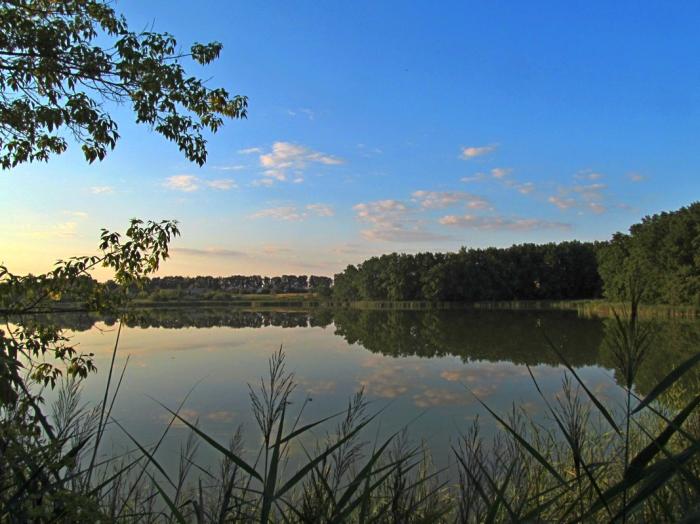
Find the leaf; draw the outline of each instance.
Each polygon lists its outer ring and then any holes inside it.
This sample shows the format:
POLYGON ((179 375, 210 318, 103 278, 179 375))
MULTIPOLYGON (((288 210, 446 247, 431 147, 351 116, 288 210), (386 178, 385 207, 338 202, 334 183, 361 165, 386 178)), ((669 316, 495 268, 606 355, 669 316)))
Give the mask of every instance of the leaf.
POLYGON ((652 390, 640 403, 632 412, 633 414, 638 412, 653 401, 660 395, 670 387, 684 374, 700 361, 700 353, 698 353, 693 356, 679 365, 661 380, 652 390))
POLYGON ((166 406, 159 402, 157 403, 186 425, 213 447, 223 454, 232 462, 245 471, 250 475, 261 482, 263 482, 262 478, 248 463, 214 440, 198 428, 171 410, 166 406))

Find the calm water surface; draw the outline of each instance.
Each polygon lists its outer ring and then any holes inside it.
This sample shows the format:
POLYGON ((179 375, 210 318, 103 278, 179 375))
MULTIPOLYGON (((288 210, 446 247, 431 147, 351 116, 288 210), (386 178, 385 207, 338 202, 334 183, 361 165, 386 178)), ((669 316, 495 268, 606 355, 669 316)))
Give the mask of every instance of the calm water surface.
MULTIPOLYGON (((412 440, 425 440, 438 464, 448 461, 450 444, 478 417, 485 432, 494 431, 494 424, 472 395, 476 395, 497 412, 507 413, 515 402, 537 420, 546 423, 541 403, 527 369, 529 365, 545 394, 552 397, 560 390, 563 371, 544 339, 543 332, 559 347, 594 392, 615 404, 620 398, 608 344, 610 321, 578 317, 575 312, 551 311, 441 311, 419 312, 335 311, 274 313, 212 310, 158 309, 135 314, 123 328, 118 351, 117 368, 129 357, 128 369, 112 416, 144 443, 156 441, 170 417, 153 399, 174 408, 189 394, 182 414, 224 444, 240 425, 250 452, 257 449, 259 441, 250 406, 248 384, 255 386, 267 372, 269 356, 282 345, 286 354, 288 370, 294 373, 298 385, 294 397, 293 413, 309 398, 302 419, 305 423, 342 410, 352 395, 363 388, 374 410, 384 409, 378 425, 366 436, 370 440, 408 425, 412 440)), ((700 322, 665 322, 657 324, 657 342, 636 388, 642 393, 653 385, 654 380, 700 347, 700 322)), ((72 330, 83 351, 95 352, 99 370, 107 370, 116 336, 116 327, 110 320, 81 315, 71 315, 55 320, 72 330)), ((177 461, 177 449, 188 433, 185 427, 174 427, 163 449, 165 463, 177 461)), ((100 372, 87 380, 84 397, 87 402, 101 399, 106 376, 100 372)), ((104 450, 105 455, 124 449, 129 443, 121 432, 113 427, 104 450)), ((213 453, 201 446, 200 464, 214 461, 213 453)), ((320 438, 333 426, 325 426, 308 439, 320 438)))

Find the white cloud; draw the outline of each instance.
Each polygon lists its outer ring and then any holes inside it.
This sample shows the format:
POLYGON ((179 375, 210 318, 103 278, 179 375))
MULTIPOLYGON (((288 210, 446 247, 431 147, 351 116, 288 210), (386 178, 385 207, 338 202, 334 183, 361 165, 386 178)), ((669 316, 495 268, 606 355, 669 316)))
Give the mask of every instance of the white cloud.
POLYGON ((366 239, 372 241, 403 242, 420 242, 440 240, 444 240, 448 238, 447 236, 426 231, 415 227, 410 229, 399 227, 384 227, 365 230, 361 232, 362 236, 366 239))
POLYGON ((644 181, 647 177, 638 173, 628 173, 627 178, 631 181, 636 183, 644 181))
POLYGON ((506 186, 514 189, 521 193, 521 194, 526 195, 531 193, 535 190, 535 185, 531 182, 519 183, 509 180, 505 182, 506 186))
POLYGON ((358 219, 376 224, 388 224, 405 214, 408 208, 405 204, 399 201, 391 199, 357 204, 353 208, 356 212, 358 219))
POLYGON ((502 179, 507 176, 512 172, 512 168, 493 168, 490 173, 492 177, 498 179, 502 179))
POLYGON ((448 238, 446 236, 426 231, 422 227, 422 223, 413 216, 415 211, 402 201, 387 199, 366 203, 360 203, 353 207, 358 219, 371 225, 369 229, 361 230, 361 235, 368 240, 377 241, 412 242, 430 241, 448 238))
POLYGON ((255 187, 271 187, 274 183, 273 179, 267 178, 261 178, 263 179, 259 179, 252 181, 251 185, 255 187))
POLYGON ((211 168, 215 170, 222 171, 239 171, 245 169, 246 167, 245 165, 235 164, 233 165, 228 165, 212 166, 211 168))
POLYGON ((421 207, 428 209, 439 209, 462 203, 472 209, 484 209, 489 207, 489 202, 482 197, 470 193, 458 191, 445 192, 429 191, 420 190, 416 191, 412 194, 413 200, 419 203, 421 207))
POLYGON ((75 236, 78 224, 74 221, 67 221, 53 224, 46 229, 30 230, 29 233, 33 238, 40 239, 71 238, 75 236))
POLYGON ((111 186, 94 186, 90 188, 90 192, 93 194, 110 194, 114 193, 114 188, 111 186))
POLYGON ((253 219, 269 218, 286 221, 299 221, 304 219, 304 215, 298 212, 297 208, 294 206, 283 206, 271 208, 263 209, 249 216, 253 219))
POLYGON ((332 207, 324 204, 311 204, 306 206, 306 209, 312 213, 318 216, 325 217, 329 217, 334 216, 334 211, 332 207))
POLYGON ((602 178, 603 174, 588 169, 580 171, 574 175, 574 178, 578 179, 594 181, 602 178))
POLYGON ((167 178, 163 185, 169 189, 184 192, 191 192, 195 191, 199 188, 198 183, 198 178, 193 175, 186 175, 174 175, 167 178))
POLYGON ((81 219, 85 219, 89 217, 88 213, 81 211, 64 211, 64 214, 77 218, 81 219))
POLYGON ((526 231, 542 229, 569 229, 571 225, 558 222, 553 222, 537 219, 515 218, 510 218, 499 216, 492 216, 488 217, 471 215, 450 215, 442 217, 439 221, 441 225, 452 226, 481 230, 495 230, 526 231))
POLYGON ((576 204, 576 200, 572 198, 566 198, 558 196, 552 196, 548 197, 548 201, 560 209, 565 210, 574 207, 576 204))
POLYGON ((209 257, 213 256, 218 257, 233 258, 248 257, 246 253, 229 249, 211 247, 213 248, 172 248, 171 252, 175 254, 179 254, 195 256, 202 256, 209 257))
POLYGON ((238 153, 243 155, 259 153, 262 152, 262 148, 258 147, 249 147, 251 148, 246 148, 238 150, 238 153))
POLYGON ((291 170, 295 177, 295 181, 299 179, 303 180, 302 171, 306 166, 312 163, 327 165, 335 165, 342 164, 343 160, 337 157, 312 150, 304 146, 287 142, 280 141, 273 144, 271 153, 261 154, 259 158, 260 164, 264 169, 263 176, 281 181, 287 180, 291 170))
POLYGON ((604 205, 598 202, 588 202, 588 207, 593 213, 597 214, 601 214, 606 212, 608 208, 604 205))
POLYGON ((496 150, 497 145, 488 145, 484 146, 475 146, 463 147, 461 153, 461 159, 470 159, 489 154, 496 150))
POLYGON ((315 114, 313 110, 306 108, 298 108, 300 109, 291 110, 287 110, 287 114, 290 116, 294 117, 300 115, 305 115, 308 119, 309 120, 314 120, 315 116, 315 114))
POLYGON ((296 206, 283 206, 263 209, 253 214, 248 217, 254 219, 269 218, 286 221, 301 221, 311 216, 324 217, 329 217, 334 216, 334 211, 332 207, 325 204, 317 203, 306 205, 303 211, 299 210, 296 206))
POLYGON ((573 187, 573 191, 579 194, 583 200, 587 202, 594 201, 599 201, 603 199, 603 195, 602 192, 607 188, 607 184, 597 183, 592 184, 584 185, 577 185, 573 187))
POLYGON ((461 177, 460 181, 466 183, 481 181, 485 179, 486 177, 487 176, 483 173, 477 173, 473 176, 461 177))
POLYGON ((206 185, 215 189, 222 190, 229 190, 233 188, 237 188, 238 187, 234 180, 230 179, 218 179, 216 180, 206 181, 206 185))

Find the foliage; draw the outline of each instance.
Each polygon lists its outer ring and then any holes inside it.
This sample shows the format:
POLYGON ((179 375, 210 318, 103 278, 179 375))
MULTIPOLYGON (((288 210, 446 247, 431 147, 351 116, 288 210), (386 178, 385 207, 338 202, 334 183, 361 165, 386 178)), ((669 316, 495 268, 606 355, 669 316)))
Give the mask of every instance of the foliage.
POLYGON ((599 252, 599 270, 604 283, 605 294, 608 299, 616 301, 627 301, 635 294, 639 294, 642 301, 648 303, 700 305, 700 201, 672 212, 666 212, 644 217, 640 223, 631 226, 629 234, 616 233, 609 244, 599 252))
POLYGON ((596 254, 599 244, 573 241, 540 245, 529 244, 515 245, 509 248, 463 249, 456 253, 419 253, 415 255, 393 254, 370 258, 357 266, 348 266, 342 273, 335 275, 333 297, 342 301, 375 300, 407 301, 416 300, 441 301, 470 301, 595 298, 600 296, 601 284, 597 271, 596 254))
POLYGON ((54 386, 64 367, 69 376, 86 377, 89 372, 94 370, 91 354, 80 353, 59 328, 43 326, 32 321, 32 315, 49 307, 66 293, 80 298, 93 310, 113 310, 123 303, 124 296, 114 292, 136 285, 158 269, 160 262, 168 258, 168 244, 179 232, 175 221, 149 222, 133 219, 124 235, 102 229, 98 255, 76 257, 59 261, 51 272, 38 276, 20 276, 10 273, 6 267, 0 265, 0 311, 8 325, 0 334, 0 405, 17 401, 21 393, 30 398, 25 382, 25 375, 40 384, 54 386), (87 285, 91 282, 90 273, 96 266, 113 270, 115 280, 122 288, 87 285), (45 360, 49 356, 53 357, 61 366, 45 360), (6 321, 11 317, 12 324, 6 321))
POLYGON ((23 162, 46 161, 51 155, 63 153, 68 147, 67 134, 80 144, 87 161, 102 160, 119 139, 118 124, 104 108, 104 103, 128 104, 135 114, 137 123, 145 124, 167 139, 175 143, 187 159, 202 165, 207 158, 205 131, 217 132, 225 118, 246 118, 247 97, 231 96, 224 88, 209 88, 204 80, 188 75, 182 65, 185 59, 204 66, 218 58, 223 46, 217 42, 192 45, 188 52, 180 51, 176 39, 168 33, 130 31, 126 19, 114 11, 112 3, 104 0, 7 0, 0 3, 0 166, 7 170, 23 162))

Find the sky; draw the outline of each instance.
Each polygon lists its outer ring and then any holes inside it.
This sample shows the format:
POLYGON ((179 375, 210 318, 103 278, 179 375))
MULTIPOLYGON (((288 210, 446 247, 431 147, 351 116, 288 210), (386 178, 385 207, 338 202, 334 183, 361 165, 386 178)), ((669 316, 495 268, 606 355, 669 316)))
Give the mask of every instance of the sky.
POLYGON ((130 218, 179 220, 182 236, 172 244, 172 257, 160 270, 161 275, 302 274, 330 275, 374 255, 393 252, 454 251, 462 247, 508 246, 515 243, 607 239, 647 215, 687 205, 700 198, 700 37, 697 32, 700 4, 696 2, 331 2, 148 1, 122 0, 115 3, 134 29, 149 28, 174 34, 181 45, 217 40, 224 46, 220 60, 205 67, 187 65, 190 71, 249 99, 248 119, 229 121, 217 134, 208 136, 208 163, 202 168, 185 160, 175 145, 134 122, 128 107, 112 107, 122 138, 106 160, 87 165, 78 146, 44 164, 28 164, 0 173, 0 204, 6 218, 0 225, 0 262, 16 273, 48 271, 57 258, 94 253, 102 227, 123 232, 130 218))

